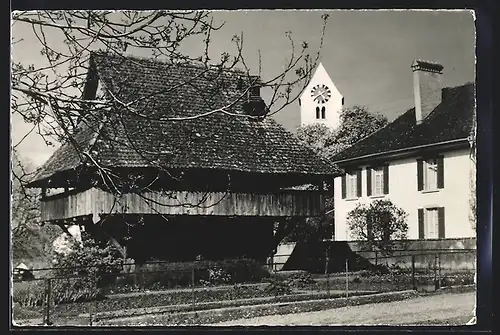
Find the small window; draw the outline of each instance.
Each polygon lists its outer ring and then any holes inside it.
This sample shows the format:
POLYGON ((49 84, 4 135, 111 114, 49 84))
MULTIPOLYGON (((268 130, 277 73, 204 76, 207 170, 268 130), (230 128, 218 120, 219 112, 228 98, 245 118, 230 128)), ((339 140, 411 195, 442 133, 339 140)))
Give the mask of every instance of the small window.
POLYGON ((435 239, 439 238, 439 229, 438 212, 438 208, 428 208, 425 212, 425 217, 424 222, 425 220, 424 229, 424 234, 425 238, 430 239, 435 239))
POLYGON ((344 99, 343 97, 341 101, 342 105, 344 105, 344 99))
POLYGON ((358 198, 357 197, 357 175, 356 173, 352 173, 350 174, 346 174, 346 194, 348 199, 358 198))
POLYGON ((367 168, 367 196, 382 196, 389 193, 389 165, 382 165, 377 167, 367 168))
POLYGON ((383 195, 384 193, 384 171, 383 167, 380 167, 372 169, 372 176, 373 174, 372 181, 372 195, 376 196, 383 195))
POLYGON ((423 171, 424 173, 424 190, 433 190, 437 189, 438 165, 437 159, 429 159, 424 161, 423 171))
POLYGON ((435 207, 433 208, 422 208, 418 209, 419 239, 443 239, 446 237, 445 228, 445 207, 435 207))
POLYGON ((321 109, 321 118, 324 119, 326 118, 326 108, 323 106, 321 109))
POLYGON ((300 107, 301 105, 301 99, 299 97, 298 101, 300 107))
POLYGON ((320 108, 318 107, 316 107, 316 119, 320 119, 320 108))

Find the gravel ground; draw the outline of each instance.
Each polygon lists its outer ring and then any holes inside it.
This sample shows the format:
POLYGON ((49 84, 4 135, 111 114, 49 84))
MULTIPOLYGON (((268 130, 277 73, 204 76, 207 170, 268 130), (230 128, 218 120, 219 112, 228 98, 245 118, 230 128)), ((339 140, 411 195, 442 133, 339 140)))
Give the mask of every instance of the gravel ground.
POLYGON ((409 300, 346 307, 315 312, 270 316, 236 320, 215 324, 213 326, 236 326, 240 325, 253 326, 264 325, 273 326, 302 325, 408 325, 430 325, 465 324, 473 315, 473 310, 475 303, 475 293, 462 293, 460 294, 445 294, 416 298, 409 300))

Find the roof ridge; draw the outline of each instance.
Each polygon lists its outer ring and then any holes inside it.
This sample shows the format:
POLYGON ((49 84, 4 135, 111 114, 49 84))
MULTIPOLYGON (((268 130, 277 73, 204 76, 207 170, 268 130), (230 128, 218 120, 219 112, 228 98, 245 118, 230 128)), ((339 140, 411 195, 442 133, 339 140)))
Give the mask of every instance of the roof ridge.
MULTIPOLYGON (((401 114, 391 122, 366 136, 362 138, 345 149, 338 153, 332 157, 339 155, 353 146, 361 142, 374 135, 385 128, 394 123, 399 119, 403 117, 408 113, 414 111, 415 107, 411 107, 401 114)), ((445 91, 453 92, 454 97, 461 94, 456 91, 463 88, 464 88, 470 85, 474 86, 474 82, 467 82, 460 85, 443 87, 441 91, 445 91)), ((427 122, 428 123, 431 117, 436 114, 435 112, 444 101, 442 101, 439 105, 435 107, 432 111, 426 118, 423 123, 427 122)), ((411 129, 412 132, 417 128, 415 123, 411 129)), ((451 100, 449 96, 446 100, 451 100)))
POLYGON ((355 160, 360 157, 364 157, 369 153, 375 155, 380 155, 391 150, 401 150, 407 147, 423 145, 437 144, 461 138, 465 122, 469 122, 469 115, 471 107, 469 99, 474 95, 474 83, 468 82, 461 85, 446 87, 442 89, 442 100, 424 120, 421 124, 416 125, 416 120, 414 115, 415 107, 409 109, 384 127, 372 133, 344 150, 333 157, 333 161, 344 161, 355 160), (386 128, 391 125, 395 126, 392 128, 386 128))
MULTIPOLYGON (((90 51, 91 55, 97 55, 105 57, 122 58, 134 61, 149 62, 154 64, 163 65, 171 65, 190 68, 203 69, 207 69, 207 66, 203 64, 197 64, 192 61, 187 61, 184 63, 177 63, 164 59, 154 58, 145 56, 141 56, 129 54, 111 54, 110 52, 102 50, 98 50, 96 51, 90 51)), ((208 68, 216 70, 222 68, 224 72, 230 72, 245 75, 247 75, 243 69, 235 68, 227 68, 220 65, 214 64, 209 64, 208 68)), ((260 78, 260 75, 255 75, 247 74, 251 77, 256 77, 260 78)))

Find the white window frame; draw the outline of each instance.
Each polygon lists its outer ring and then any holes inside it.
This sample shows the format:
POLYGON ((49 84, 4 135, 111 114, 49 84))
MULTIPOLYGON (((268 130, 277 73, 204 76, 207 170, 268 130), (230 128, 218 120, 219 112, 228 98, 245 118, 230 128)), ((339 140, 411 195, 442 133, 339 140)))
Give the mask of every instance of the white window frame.
POLYGON ((384 195, 384 167, 376 167, 371 169, 372 176, 371 179, 371 195, 374 196, 379 196, 384 195), (377 185, 377 181, 379 181, 379 185, 377 185))
POLYGON ((353 173, 347 173, 346 176, 346 198, 349 199, 353 199, 358 198, 357 191, 357 173, 355 172, 353 173))
POLYGON ((434 207, 432 208, 426 208, 424 211, 424 238, 429 239, 438 239, 439 237, 439 211, 438 207, 434 207))
POLYGON ((432 159, 427 159, 423 161, 423 190, 427 191, 436 190, 438 189, 438 158, 430 158, 432 159))

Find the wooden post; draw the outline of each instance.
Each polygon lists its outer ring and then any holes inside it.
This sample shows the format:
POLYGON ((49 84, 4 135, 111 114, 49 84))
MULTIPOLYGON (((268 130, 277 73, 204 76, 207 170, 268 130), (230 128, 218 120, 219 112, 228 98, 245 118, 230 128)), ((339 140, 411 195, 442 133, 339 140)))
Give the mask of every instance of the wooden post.
POLYGON ((440 255, 439 252, 437 255, 438 259, 438 288, 441 288, 441 268, 440 255))
POLYGON ((50 310, 51 292, 51 278, 48 278, 46 281, 46 317, 45 324, 47 325, 51 325, 52 323, 50 320, 50 310))
POLYGON ((92 326, 93 315, 92 306, 92 302, 89 302, 89 325, 92 326))
POLYGON ((348 271, 349 273, 348 263, 348 259, 346 258, 345 266, 346 272, 346 297, 350 296, 349 295, 349 276, 348 271))
POLYGON ((327 292, 328 298, 330 298, 330 294, 329 277, 329 272, 328 268, 329 264, 329 244, 327 244, 325 250, 325 274, 326 280, 327 292))
POLYGON ((193 264, 192 271, 192 310, 195 311, 195 292, 194 288, 195 280, 195 267, 193 264))
POLYGON ((434 285, 436 291, 438 288, 437 270, 437 268, 438 256, 439 255, 435 254, 434 263, 434 285))
POLYGON ((412 270, 412 286, 413 290, 416 290, 416 286, 415 269, 415 255, 413 255, 411 256, 412 270))

